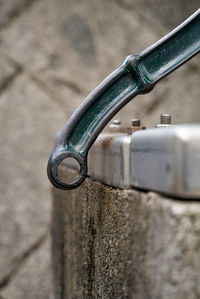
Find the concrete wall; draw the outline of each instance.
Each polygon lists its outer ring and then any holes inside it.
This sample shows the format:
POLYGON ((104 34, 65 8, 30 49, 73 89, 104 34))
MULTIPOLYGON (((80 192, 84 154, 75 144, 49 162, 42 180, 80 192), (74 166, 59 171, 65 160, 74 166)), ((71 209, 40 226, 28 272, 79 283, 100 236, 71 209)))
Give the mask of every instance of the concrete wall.
MULTIPOLYGON (((183 298, 196 299, 200 298, 200 278, 199 274, 200 268, 200 256, 199 252, 200 240, 200 202, 183 201, 167 198, 154 193, 144 193, 132 190, 121 190, 112 188, 88 179, 81 187, 73 191, 53 190, 53 252, 55 299, 81 298, 130 298, 144 299, 148 298, 177 299, 183 298)), ((68 170, 68 175, 72 174, 68 170)))

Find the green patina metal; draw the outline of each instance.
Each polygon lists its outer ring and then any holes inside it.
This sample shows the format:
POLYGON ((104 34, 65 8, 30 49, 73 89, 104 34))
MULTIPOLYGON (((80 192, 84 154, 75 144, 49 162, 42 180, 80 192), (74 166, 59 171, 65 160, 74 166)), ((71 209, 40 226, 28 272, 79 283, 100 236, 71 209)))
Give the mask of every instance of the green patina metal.
MULTIPOLYGON (((82 117, 74 130, 69 139, 69 144, 71 148, 73 148, 84 156, 87 149, 85 149, 85 145, 90 137, 91 134, 95 128, 108 113, 117 103, 121 101, 123 97, 129 93, 134 90, 139 90, 139 81, 138 83, 128 69, 127 71, 124 66, 124 75, 112 85, 111 85, 109 89, 104 92, 98 99, 98 100, 93 103, 85 113, 83 118, 82 117)), ((67 143, 65 151, 69 148, 67 143)))
POLYGON ((141 71, 145 77, 148 82, 155 83, 159 80, 177 67, 198 52, 200 48, 200 13, 198 13, 197 17, 192 20, 185 26, 179 31, 162 43, 162 39, 158 47, 153 48, 149 53, 145 53, 149 51, 144 51, 145 55, 141 53, 141 59, 138 66, 141 71))
POLYGON ((184 63, 195 55, 200 51, 200 9, 198 11, 178 27, 155 44, 138 55, 131 55, 126 58, 122 65, 107 78, 91 93, 74 113, 59 137, 50 158, 48 166, 48 174, 51 181, 55 186, 64 189, 70 189, 78 186, 84 179, 87 173, 87 154, 89 149, 101 131, 111 118, 127 103, 138 94, 146 93, 152 89, 157 82, 184 63), (82 171, 79 178, 73 184, 65 184, 59 180, 57 170, 59 163, 66 158, 73 156, 80 163, 82 171))
POLYGON ((177 67, 185 60, 200 49, 200 15, 194 19, 188 25, 174 35, 169 39, 159 45, 159 47, 153 48, 152 51, 146 51, 138 55, 136 65, 132 66, 126 63, 126 59, 121 68, 124 70, 120 78, 109 87, 89 108, 77 124, 68 141, 64 150, 73 149, 83 155, 85 155, 85 145, 94 129, 114 106, 119 102, 128 94, 129 94, 134 90, 141 94, 148 84, 154 84, 172 70, 177 67), (140 71, 143 77, 137 75, 140 71))

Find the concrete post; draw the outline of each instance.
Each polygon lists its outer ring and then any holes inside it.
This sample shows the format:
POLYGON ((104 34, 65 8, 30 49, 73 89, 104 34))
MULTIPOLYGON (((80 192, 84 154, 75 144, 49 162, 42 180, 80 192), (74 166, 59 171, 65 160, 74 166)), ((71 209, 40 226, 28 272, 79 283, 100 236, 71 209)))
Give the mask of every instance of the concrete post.
POLYGON ((121 190, 112 188, 88 179, 81 187, 72 191, 53 190, 53 250, 55 299, 84 298, 134 298, 141 299, 152 298, 175 299, 186 298, 194 299, 200 298, 200 212, 200 202, 184 201, 168 198, 151 192, 147 193, 131 190, 121 190))

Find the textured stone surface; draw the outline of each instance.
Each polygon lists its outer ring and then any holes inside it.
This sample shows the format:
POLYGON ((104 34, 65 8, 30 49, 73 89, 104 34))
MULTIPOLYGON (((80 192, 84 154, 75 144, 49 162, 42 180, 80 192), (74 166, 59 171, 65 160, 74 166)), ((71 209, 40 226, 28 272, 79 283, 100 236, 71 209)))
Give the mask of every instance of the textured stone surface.
MULTIPOLYGON (((125 57, 131 53, 138 53, 156 41, 169 31, 174 26, 165 24, 163 14, 171 16, 171 4, 156 4, 151 6, 144 1, 140 2, 133 1, 130 9, 125 9, 117 1, 80 1, 47 0, 37 2, 28 10, 11 26, 2 33, 2 48, 25 69, 37 76, 69 117, 71 113, 89 92, 114 69, 119 66, 125 57), (137 13, 141 8, 146 12, 143 18, 137 13), (159 25, 151 25, 146 14, 159 25), (156 7, 160 13, 156 19, 155 15, 156 7), (160 32, 162 25, 164 29, 160 32)), ((199 90, 196 86, 196 76, 199 76, 199 58, 195 60, 159 84, 150 94, 139 97, 124 108, 118 116, 128 125, 128 118, 136 117, 141 118, 146 126, 153 126, 159 118, 160 110, 164 113, 170 112, 177 116, 176 123, 192 122, 200 120, 198 109, 196 109, 199 90), (179 113, 179 106, 173 105, 181 99, 181 107, 189 106, 189 113, 179 113)), ((194 3, 190 9, 187 4, 185 10, 178 9, 178 5, 172 10, 176 12, 176 20, 170 22, 178 24, 188 13, 196 7, 194 3)))
POLYGON ((156 27, 160 32, 166 33, 166 29, 170 30, 174 28, 185 19, 193 13, 199 8, 199 3, 195 0, 188 1, 186 0, 175 0, 177 1, 169 0, 164 2, 161 0, 139 0, 141 1, 135 0, 112 0, 116 2, 121 6, 126 9, 136 11, 141 18, 147 18, 146 22, 148 22, 150 26, 156 27))
POLYGON ((21 269, 14 278, 11 285, 4 289, 1 295, 5 298, 20 299, 24 298, 31 299, 52 299, 52 288, 51 255, 51 247, 50 240, 49 237, 38 251, 33 253, 26 262, 25 266, 21 269))
POLYGON ((7 23, 8 23, 14 19, 29 6, 30 6, 33 1, 34 3, 34 0, 1 0, 0 3, 0 28, 1 28, 7 25, 7 23))
POLYGON ((0 52, 0 93, 2 93, 10 83, 18 72, 21 71, 17 67, 9 62, 3 54, 3 53, 0 52))
POLYGON ((79 84, 87 91, 96 85, 97 81, 103 79, 107 73, 111 71, 113 67, 118 66, 130 51, 139 51, 146 47, 156 40, 158 36, 144 25, 140 24, 135 15, 128 15, 126 11, 121 10, 115 3, 104 1, 103 4, 96 0, 92 2, 88 0, 84 3, 81 1, 60 1, 50 0, 37 3, 11 26, 3 32, 3 47, 14 57, 30 70, 40 72, 43 76, 47 70, 55 75, 60 75, 64 79, 79 84), (134 37, 132 41, 129 36, 137 36, 137 41, 134 37), (23 26, 29 22, 29 26, 23 26), (28 55, 22 55, 25 51, 28 55), (115 37, 117 33, 118 38, 115 37))
POLYGON ((113 189, 87 179, 83 186, 76 190, 67 192, 54 190, 54 219, 53 223, 54 233, 54 284, 56 288, 56 299, 65 298, 135 298, 139 299, 150 298, 177 299, 181 298, 196 299, 200 297, 200 278, 199 274, 200 266, 200 255, 199 251, 200 241, 199 235, 200 231, 200 203, 174 200, 151 193, 146 193, 113 189))
POLYGON ((15 258, 30 247, 46 232, 50 222, 51 201, 49 190, 49 183, 46 174, 46 165, 50 150, 54 142, 56 134, 65 121, 65 115, 56 107, 55 103, 49 100, 45 93, 41 92, 36 85, 23 75, 19 75, 13 82, 12 86, 1 95, 0 106, 0 125, 1 129, 0 140, 1 145, 0 152, 1 157, 0 178, 0 196, 1 200, 0 209, 0 217, 1 221, 0 230, 0 282, 10 273, 15 265, 15 258))
POLYGON ((96 0, 91 2, 74 1, 50 0, 37 3, 11 26, 3 32, 2 41, 2 47, 13 59, 17 59, 20 64, 25 68, 37 75, 43 81, 58 100, 67 113, 72 112, 84 97, 90 91, 115 68, 120 65, 124 58, 133 51, 137 53, 157 40, 158 36, 144 25, 142 27, 136 16, 129 15, 114 3, 104 1, 103 4, 96 0), (24 25, 29 23, 29 27, 24 25))

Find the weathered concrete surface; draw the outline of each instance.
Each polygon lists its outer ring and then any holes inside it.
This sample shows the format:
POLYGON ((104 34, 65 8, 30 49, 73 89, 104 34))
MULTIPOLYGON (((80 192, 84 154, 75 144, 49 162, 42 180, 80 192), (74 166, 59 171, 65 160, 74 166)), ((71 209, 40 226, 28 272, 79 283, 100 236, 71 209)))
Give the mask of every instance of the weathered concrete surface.
POLYGON ((99 183, 87 179, 83 186, 73 191, 62 191, 54 189, 53 227, 54 261, 54 280, 56 299, 83 298, 135 298, 139 299, 149 298, 178 299, 182 298, 195 299, 200 298, 200 250, 200 203, 174 200, 151 193, 144 193, 131 190, 125 191, 111 188, 99 183))
MULTIPOLYGON (((156 20, 157 25, 150 24, 148 19, 137 13, 138 10, 146 11, 151 18, 155 20, 156 4, 150 10, 150 5, 145 2, 132 1, 131 9, 122 8, 124 2, 108 1, 81 1, 45 0, 37 2, 18 19, 13 26, 9 26, 2 34, 2 48, 22 66, 39 78, 42 83, 66 112, 68 117, 74 109, 92 89, 114 69, 119 66, 125 57, 131 53, 138 53, 158 40, 164 34, 174 27, 163 22, 163 11, 166 16, 171 15, 170 4, 167 10, 166 3, 157 7, 160 14, 156 20), (159 29, 163 26, 162 34, 159 29)), ((135 101, 130 103, 118 116, 127 124, 128 118, 137 117, 141 118, 145 125, 154 125, 158 120, 160 111, 174 114, 175 123, 199 121, 198 104, 199 90, 195 77, 199 75, 199 59, 196 59, 161 83, 148 95, 138 97, 135 101), (189 107, 189 113, 180 113, 180 105, 173 105, 177 102, 183 107, 189 107)), ((181 10, 176 9, 176 20, 170 23, 179 23, 190 11, 195 9, 195 3, 191 9, 181 10)), ((186 2, 182 1, 183 7, 186 2)))
POLYGON ((0 51, 0 93, 2 93, 12 81, 15 77, 20 71, 20 70, 17 66, 12 64, 7 61, 5 56, 0 51))
POLYGON ((42 245, 36 252, 34 251, 21 268, 21 271, 14 276, 11 286, 8 287, 3 290, 2 293, 3 298, 22 299, 22 298, 33 299, 52 299, 53 297, 52 287, 51 254, 51 246, 50 237, 44 239, 44 241, 42 245))
POLYGON ((1 0, 0 3, 0 28, 1 30, 3 26, 4 28, 10 22, 11 22, 17 17, 25 10, 31 6, 31 4, 36 0, 5 0, 1 0))
POLYGON ((175 0, 177 1, 171 0, 166 1, 158 0, 139 0, 141 1, 133 0, 113 0, 121 6, 128 10, 132 10, 138 14, 141 18, 148 22, 149 26, 155 27, 157 30, 163 33, 166 33, 166 29, 170 30, 174 28, 180 24, 183 20, 187 18, 199 8, 199 3, 195 0, 188 1, 186 0, 175 0))
POLYGON ((26 74, 19 74, 14 78, 11 86, 5 90, 1 96, 0 105, 0 125, 1 129, 0 140, 1 146, 0 150, 1 156, 0 179, 0 198, 1 198, 0 211, 0 285, 4 285, 9 277, 16 268, 18 264, 18 258, 26 252, 30 250, 34 245, 47 231, 50 223, 51 203, 48 180, 46 176, 46 163, 48 159, 50 148, 54 142, 55 136, 59 129, 64 123, 65 115, 57 108, 56 104, 48 99, 47 95, 38 88, 36 84, 29 79, 26 74))

